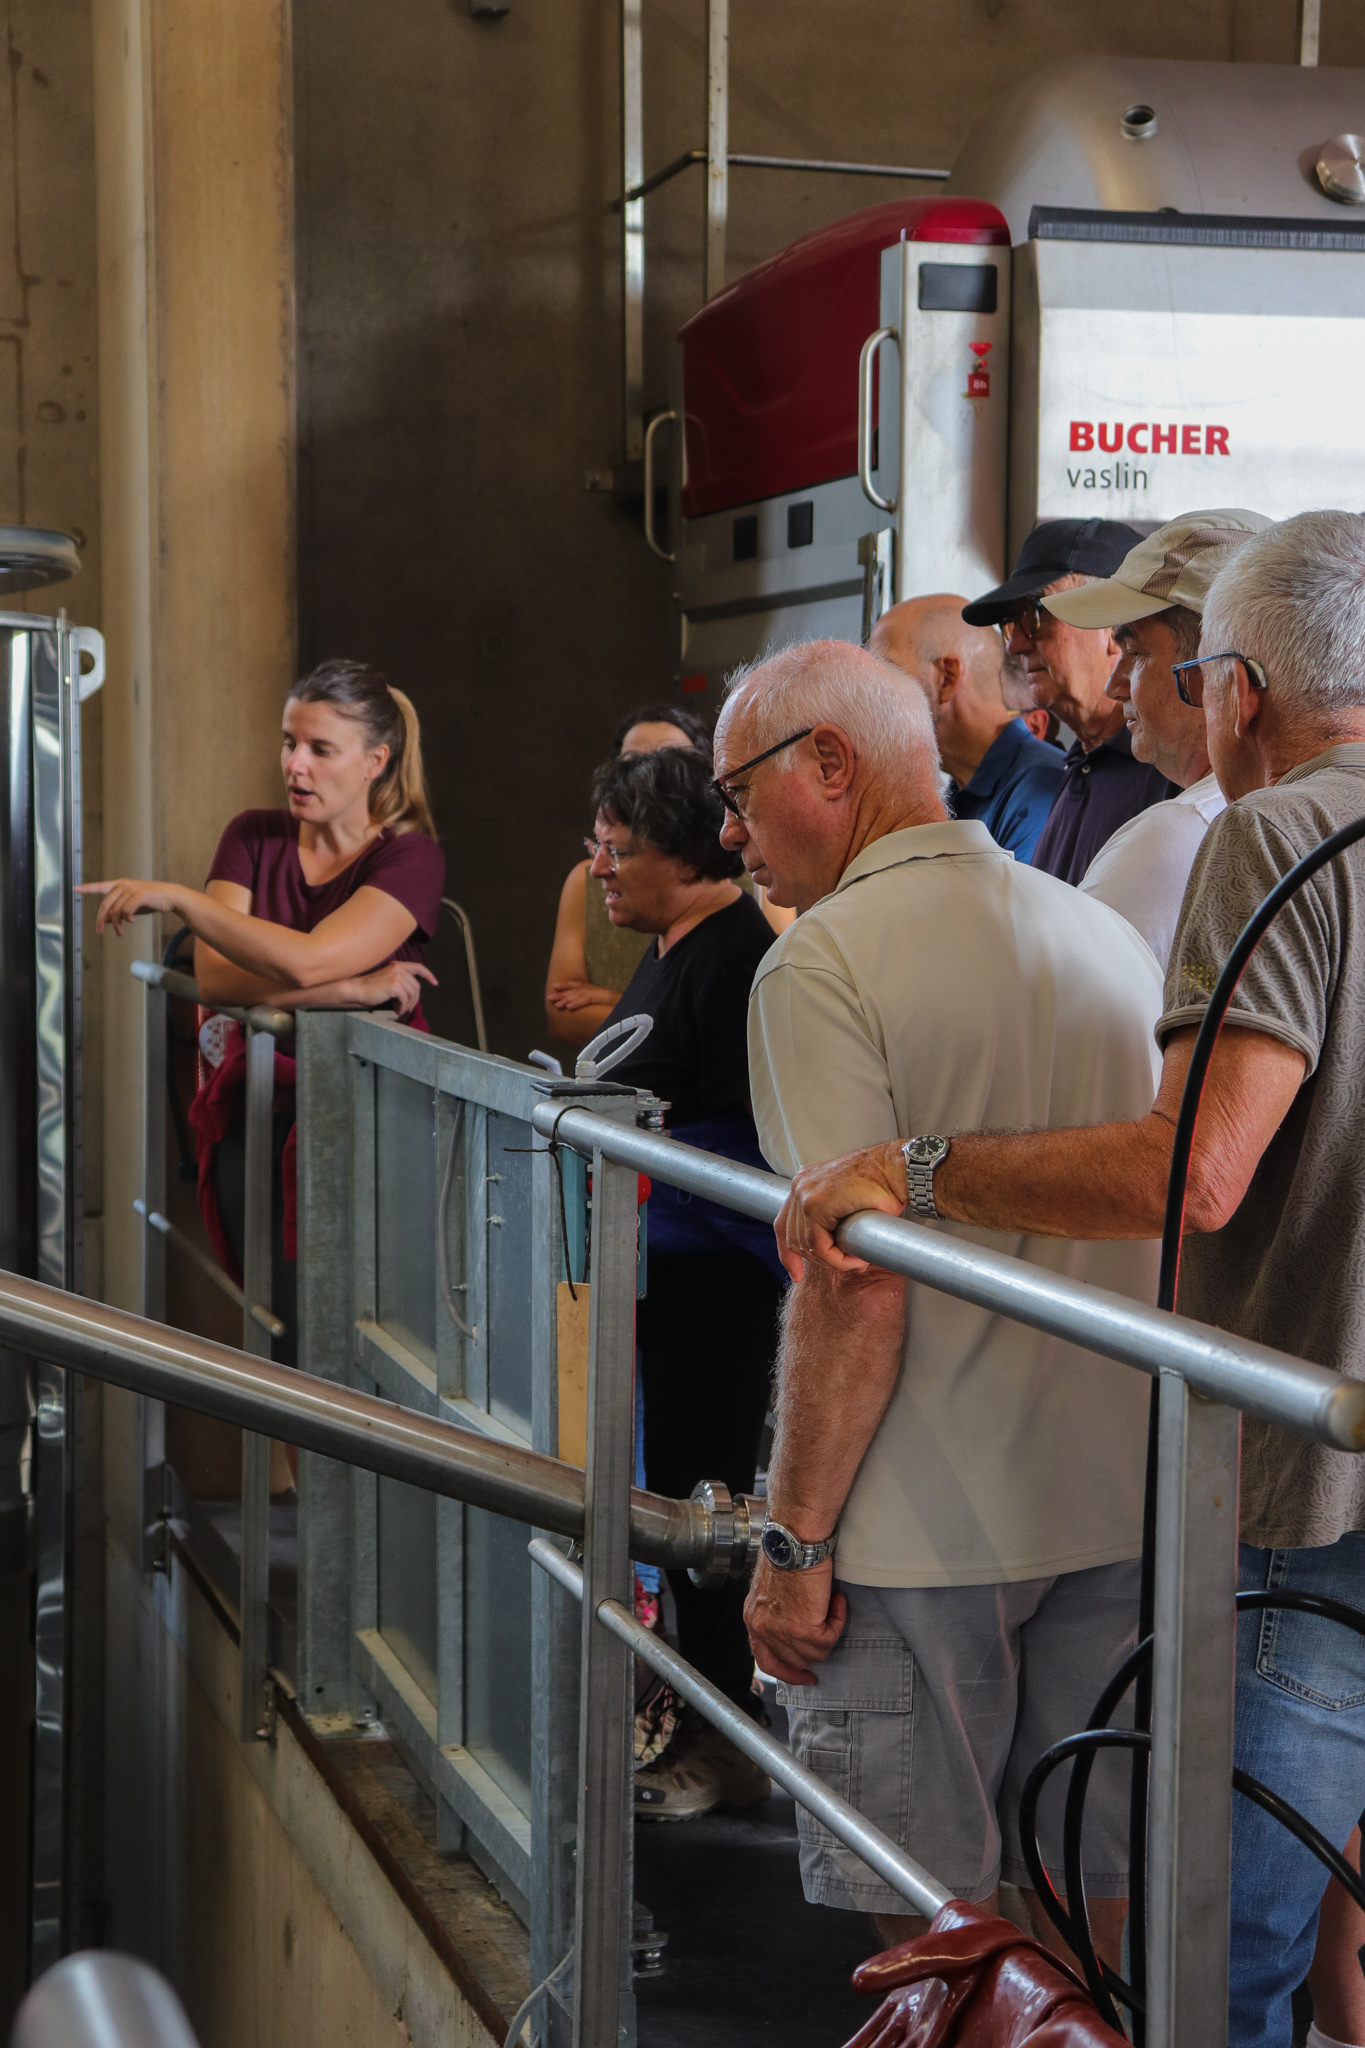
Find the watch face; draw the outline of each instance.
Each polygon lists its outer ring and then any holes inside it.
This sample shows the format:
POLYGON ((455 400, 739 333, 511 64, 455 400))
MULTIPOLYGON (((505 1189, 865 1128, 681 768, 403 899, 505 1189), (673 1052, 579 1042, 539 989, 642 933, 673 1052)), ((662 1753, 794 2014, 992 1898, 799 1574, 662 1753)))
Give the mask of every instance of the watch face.
POLYGON ((936 1163, 943 1155, 945 1149, 944 1140, 937 1136, 917 1136, 905 1145, 905 1156, 910 1163, 926 1165, 936 1163))
POLYGON ((778 1569, 791 1570, 797 1562, 797 1550, 793 1540, 786 1530, 769 1522, 765 1527, 762 1538, 762 1548, 769 1561, 778 1569))

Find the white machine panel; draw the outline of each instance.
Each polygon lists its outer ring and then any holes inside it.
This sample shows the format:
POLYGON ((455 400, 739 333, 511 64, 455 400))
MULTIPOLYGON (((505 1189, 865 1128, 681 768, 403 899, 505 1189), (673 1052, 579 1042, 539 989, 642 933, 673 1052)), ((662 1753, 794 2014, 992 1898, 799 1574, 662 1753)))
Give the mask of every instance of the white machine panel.
POLYGON ((1104 516, 1148 526, 1202 505, 1243 505, 1276 518, 1324 504, 1358 508, 1365 490, 1365 252, 1131 244, 1034 239, 1015 251, 1016 329, 1010 524, 1015 549, 1038 518, 1104 516))
POLYGON ((895 333, 881 349, 880 476, 891 466, 896 477, 897 541, 894 583, 896 600, 936 591, 972 594, 1001 580, 1004 570, 1010 359, 1011 251, 1001 247, 902 241, 882 253, 881 324, 895 333), (900 378, 889 371, 898 354, 900 378), (887 461, 894 435, 894 461, 887 461))
POLYGON ((887 523, 888 515, 873 513, 854 478, 846 477, 793 493, 682 522, 683 542, 677 557, 677 590, 682 626, 680 672, 685 681, 704 675, 714 683, 739 664, 803 639, 861 637, 864 574, 858 562, 858 541, 861 534, 887 523))

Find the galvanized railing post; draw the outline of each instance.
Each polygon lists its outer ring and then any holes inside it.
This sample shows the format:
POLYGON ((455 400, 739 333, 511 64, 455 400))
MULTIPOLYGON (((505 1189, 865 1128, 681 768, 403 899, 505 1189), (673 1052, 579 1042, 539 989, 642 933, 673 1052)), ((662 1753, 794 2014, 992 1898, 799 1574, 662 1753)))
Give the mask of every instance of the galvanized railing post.
MULTIPOLYGON (((166 1057, 169 997, 148 985, 143 1006, 144 1044, 144 1152, 142 1167, 142 1199, 145 1211, 162 1212, 166 1205, 166 1057)), ((141 1564, 144 1572, 165 1571, 168 1563, 168 1510, 164 1404, 142 1397, 138 1405, 141 1446, 143 1503, 141 1564)), ((142 1314, 152 1321, 166 1320, 166 1245, 162 1235, 144 1228, 142 1235, 142 1314)))
MULTIPOLYGON (((142 1198, 146 1211, 164 1212, 166 1205, 166 1073, 169 997, 151 984, 146 986, 144 1008, 144 1152, 142 1178, 142 1198)), ((152 1320, 165 1321, 166 1246, 161 1235, 144 1230, 142 1234, 142 1314, 152 1320)))
POLYGON ((589 1358, 581 1681, 573 2048, 615 2048, 634 2039, 630 1944, 633 1912, 632 1651, 594 1623, 602 1599, 631 1605, 630 1493, 634 1464, 634 1371, 637 1207, 637 1171, 611 1162, 593 1151, 589 1358))
POLYGON ((1239 1479, 1240 1413, 1196 1394, 1175 1374, 1163 1371, 1160 1382, 1160 1465, 1158 1486, 1148 1866, 1148 2048, 1203 2048, 1226 2039, 1228 2003, 1230 1854, 1239 1479))
MULTIPOLYGON (((350 1193, 353 1184, 347 1015, 341 1011, 301 1011, 297 1018, 298 1252, 298 1357, 301 1372, 348 1384, 354 1313, 349 1289, 336 1283, 351 1264, 350 1193)), ((349 1714, 352 1698, 353 1472, 301 1449, 298 1468, 297 1697, 310 1717, 349 1714)))
MULTIPOLYGON (((273 1690, 269 1674, 269 1539, 271 1442, 268 1437, 245 1432, 242 1444, 240 1620, 240 1732, 243 1740, 268 1739, 272 1728, 273 1690)), ((245 1204, 243 1244, 243 1350, 261 1357, 270 1357, 270 1337, 251 1315, 251 1305, 272 1303, 272 1150, 275 1040, 269 1033, 247 1025, 245 1204)))

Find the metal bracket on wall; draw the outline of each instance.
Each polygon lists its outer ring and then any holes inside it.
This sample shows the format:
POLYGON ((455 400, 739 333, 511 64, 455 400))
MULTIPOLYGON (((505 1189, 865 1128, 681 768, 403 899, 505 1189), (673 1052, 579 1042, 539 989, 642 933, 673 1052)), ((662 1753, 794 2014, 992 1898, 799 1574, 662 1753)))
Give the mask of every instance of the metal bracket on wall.
POLYGON ((256 1692, 253 1704, 252 1723, 249 1736, 244 1733, 243 1739, 251 1739, 273 1743, 276 1731, 278 1694, 276 1680, 268 1674, 261 1682, 256 1692))

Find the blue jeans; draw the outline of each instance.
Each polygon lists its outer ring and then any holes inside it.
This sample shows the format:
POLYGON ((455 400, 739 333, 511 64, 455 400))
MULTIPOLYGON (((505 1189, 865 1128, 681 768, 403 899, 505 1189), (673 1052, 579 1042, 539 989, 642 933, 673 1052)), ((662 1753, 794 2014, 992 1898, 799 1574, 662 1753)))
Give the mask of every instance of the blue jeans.
MULTIPOLYGON (((1365 1809, 1365 1640, 1339 1625, 1309 1614, 1274 1611, 1245 1613, 1239 1618, 1236 1678, 1235 1760, 1238 1766, 1289 1801, 1338 1848, 1342 1849, 1365 1809)), ((1315 1946, 1319 1906, 1328 1875, 1323 1865, 1276 1821, 1240 1794, 1233 1794, 1230 2048, 1290 2048, 1292 1992, 1307 1974, 1315 1946)), ((1241 1545, 1238 1589, 1308 1591, 1365 1609, 1365 1535, 1351 1533, 1326 1547, 1271 1550, 1241 1545)))

